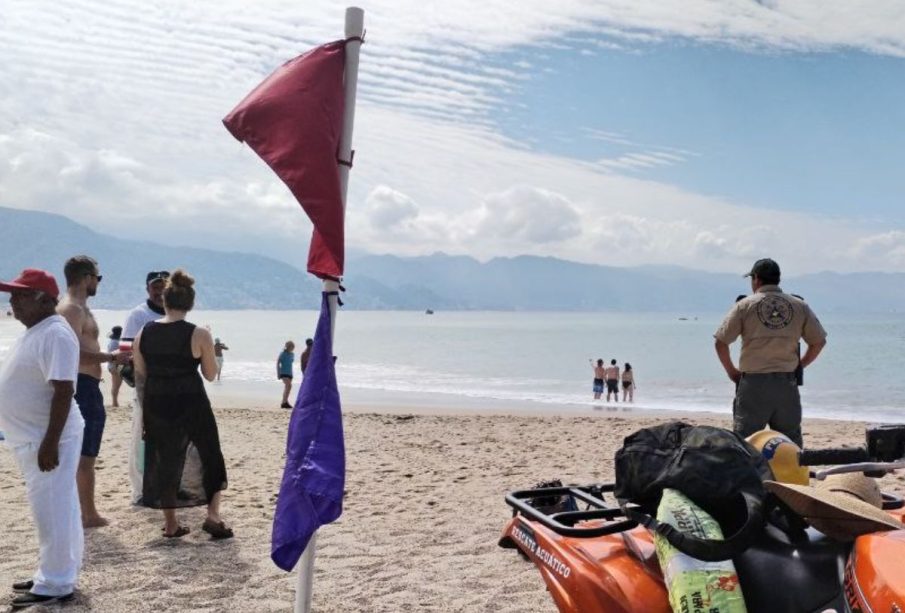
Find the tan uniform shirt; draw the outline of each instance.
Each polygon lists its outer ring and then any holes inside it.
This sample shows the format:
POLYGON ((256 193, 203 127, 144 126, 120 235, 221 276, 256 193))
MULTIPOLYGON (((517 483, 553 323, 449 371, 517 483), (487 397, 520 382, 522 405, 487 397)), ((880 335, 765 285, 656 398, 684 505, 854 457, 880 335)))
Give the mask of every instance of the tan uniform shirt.
POLYGON ((755 294, 735 303, 714 335, 716 339, 729 345, 741 335, 742 341, 739 363, 739 370, 746 373, 794 372, 799 363, 798 342, 802 339, 809 345, 823 343, 827 334, 814 313, 804 301, 785 293, 776 285, 763 285, 755 294))

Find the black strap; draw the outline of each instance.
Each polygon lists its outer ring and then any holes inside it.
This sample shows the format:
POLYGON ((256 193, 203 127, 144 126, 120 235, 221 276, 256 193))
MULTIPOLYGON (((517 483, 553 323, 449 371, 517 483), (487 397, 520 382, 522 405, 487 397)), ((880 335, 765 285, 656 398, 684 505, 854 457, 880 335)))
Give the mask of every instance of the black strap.
POLYGON ((745 524, 734 534, 722 540, 705 539, 685 533, 668 524, 660 522, 653 517, 641 511, 634 505, 620 505, 627 518, 637 522, 667 539, 669 543, 681 552, 703 561, 719 561, 731 559, 749 547, 764 527, 765 515, 764 502, 760 497, 742 490, 741 494, 744 498, 747 514, 745 524))

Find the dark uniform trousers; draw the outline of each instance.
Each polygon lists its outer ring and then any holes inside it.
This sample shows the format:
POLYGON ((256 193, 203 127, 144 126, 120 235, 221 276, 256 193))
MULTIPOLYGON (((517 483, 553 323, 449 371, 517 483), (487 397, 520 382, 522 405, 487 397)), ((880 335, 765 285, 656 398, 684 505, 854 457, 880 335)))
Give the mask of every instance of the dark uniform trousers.
POLYGON ((746 437, 769 426, 770 428, 786 435, 802 449, 803 445, 801 427, 802 409, 796 377, 794 372, 788 373, 743 373, 737 387, 733 408, 733 428, 736 433, 746 437))

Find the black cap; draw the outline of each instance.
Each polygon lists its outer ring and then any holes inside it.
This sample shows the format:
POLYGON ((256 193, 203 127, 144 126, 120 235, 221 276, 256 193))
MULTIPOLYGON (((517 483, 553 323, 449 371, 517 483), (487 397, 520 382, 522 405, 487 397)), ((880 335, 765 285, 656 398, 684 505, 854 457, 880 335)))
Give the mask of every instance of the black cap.
POLYGON ((743 276, 748 277, 752 277, 756 276, 765 281, 773 281, 778 282, 780 278, 780 267, 775 261, 769 258, 764 258, 756 261, 752 267, 750 272, 743 276))
POLYGON ((157 280, 167 280, 171 274, 167 271, 152 271, 147 274, 146 279, 146 286, 157 280))

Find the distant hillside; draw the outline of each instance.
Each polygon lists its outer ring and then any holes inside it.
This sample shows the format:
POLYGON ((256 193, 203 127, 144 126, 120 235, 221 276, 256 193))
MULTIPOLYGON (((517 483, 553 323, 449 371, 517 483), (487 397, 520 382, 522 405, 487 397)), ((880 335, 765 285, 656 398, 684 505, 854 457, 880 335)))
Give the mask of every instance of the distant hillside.
MULTIPOLYGON (((383 284, 404 293, 404 286, 417 287, 425 295, 419 305, 423 308, 513 310, 658 312, 689 313, 722 311, 734 301, 736 296, 749 290, 748 281, 739 274, 719 274, 666 266, 624 268, 590 265, 549 258, 526 256, 493 259, 483 264, 471 258, 438 254, 407 259, 389 255, 357 257, 347 265, 349 287, 354 288, 358 277, 377 279, 383 284), (428 298, 432 295, 438 296, 434 303, 428 298)), ((844 274, 824 272, 785 279, 782 285, 785 290, 804 296, 819 312, 874 313, 905 311, 905 274, 865 273, 844 274)), ((409 294, 409 301, 417 303, 421 297, 409 294)))
MULTIPOLYGON (((348 309, 450 310, 599 311, 692 313, 722 311, 749 287, 739 274, 717 274, 666 266, 621 268, 583 264, 546 257, 524 256, 492 259, 484 264, 470 257, 440 254, 405 258, 388 255, 357 255, 347 259, 344 300, 348 309)), ((148 270, 184 267, 198 279, 198 307, 212 309, 266 309, 319 308, 320 282, 304 272, 284 262, 252 254, 163 246, 149 241, 128 241, 97 233, 62 216, 0 207, 0 278, 10 278, 29 265, 52 270, 62 283, 62 265, 69 256, 85 252, 99 260, 104 280, 94 305, 104 308, 128 308, 144 297, 143 280, 148 270)), ((821 313, 901 312, 905 303, 905 274, 867 273, 843 274, 826 272, 785 279, 783 289, 802 295, 821 313)), ((299 246, 299 265, 303 265, 307 247, 299 246)), ((148 238, 160 229, 150 228, 148 238)))
MULTIPOLYGON (((44 268, 54 273, 62 287, 65 283, 62 271, 65 261, 74 254, 87 254, 98 260, 104 278, 97 296, 91 301, 98 308, 129 308, 145 298, 144 281, 147 271, 183 267, 196 277, 197 285, 197 308, 236 309, 319 308, 319 281, 283 262, 257 255, 223 252, 186 247, 180 248, 165 247, 150 241, 128 241, 97 233, 62 216, 0 207, 0 278, 9 279, 26 267, 44 268)), ((153 233, 166 228, 148 228, 148 237, 153 238, 153 233)))

